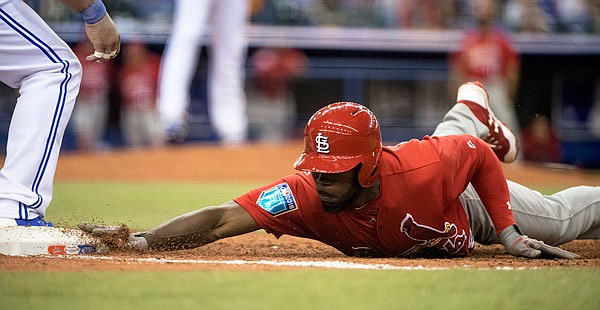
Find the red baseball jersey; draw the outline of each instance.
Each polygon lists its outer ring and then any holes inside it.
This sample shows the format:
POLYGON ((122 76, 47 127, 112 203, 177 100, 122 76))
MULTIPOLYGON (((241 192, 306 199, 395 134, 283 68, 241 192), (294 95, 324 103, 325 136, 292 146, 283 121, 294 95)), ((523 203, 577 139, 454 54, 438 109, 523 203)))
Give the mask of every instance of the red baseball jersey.
POLYGON ((469 79, 486 81, 506 77, 508 68, 515 65, 519 61, 519 57, 505 33, 497 29, 495 29, 485 35, 475 30, 467 32, 464 37, 460 49, 456 52, 452 54, 451 60, 460 70, 469 79))
POLYGON ((234 200, 245 208, 261 228, 278 237, 285 234, 318 240, 334 247, 349 256, 407 256, 412 254, 467 255, 473 250, 474 243, 466 213, 458 197, 471 182, 479 194, 498 232, 515 223, 509 201, 509 194, 501 165, 488 145, 481 140, 472 136, 425 137, 421 140, 413 140, 389 147, 384 147, 381 158, 380 192, 378 198, 360 206, 349 207, 338 213, 329 213, 324 210, 317 194, 314 181, 309 173, 302 172, 287 176, 270 184, 253 190, 234 200))
POLYGON ((143 59, 137 59, 132 64, 126 63, 123 64, 119 75, 121 91, 122 104, 130 109, 143 110, 155 109, 156 105, 159 74, 160 62, 160 57, 153 53, 146 51, 145 53, 135 57, 143 57, 143 59))

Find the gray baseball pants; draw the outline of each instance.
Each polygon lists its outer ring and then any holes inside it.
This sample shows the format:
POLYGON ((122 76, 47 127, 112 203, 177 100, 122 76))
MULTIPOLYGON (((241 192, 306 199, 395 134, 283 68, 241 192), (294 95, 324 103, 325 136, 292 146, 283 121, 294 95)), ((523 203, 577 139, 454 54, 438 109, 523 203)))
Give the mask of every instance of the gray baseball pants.
MULTIPOLYGON (((523 234, 551 245, 559 245, 577 239, 600 239, 600 186, 577 186, 566 189, 551 195, 543 195, 539 192, 511 181, 507 180, 515 221, 523 234)), ((482 202, 472 185, 469 185, 460 198, 469 219, 474 240, 481 244, 500 243, 500 239, 482 202)), ((433 135, 438 136, 462 134, 467 134, 482 138, 488 136, 488 128, 475 117, 467 106, 457 103, 445 116, 443 120, 434 131, 433 135)))

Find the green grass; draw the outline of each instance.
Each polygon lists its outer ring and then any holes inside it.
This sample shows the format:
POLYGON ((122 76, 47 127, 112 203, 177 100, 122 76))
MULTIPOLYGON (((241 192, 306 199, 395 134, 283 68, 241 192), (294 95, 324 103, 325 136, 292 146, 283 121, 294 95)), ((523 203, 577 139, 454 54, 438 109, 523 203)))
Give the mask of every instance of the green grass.
POLYGON ((600 271, 579 269, 502 271, 457 269, 440 271, 352 271, 324 270, 267 272, 261 271, 132 272, 11 273, 0 273, 0 291, 5 291, 0 300, 0 309, 266 309, 508 309, 600 309, 600 271))
POLYGON ((122 182, 56 182, 53 201, 46 215, 46 219, 61 227, 74 227, 79 223, 83 221, 110 224, 125 224, 134 229, 143 229, 152 227, 168 219, 186 212, 210 205, 218 205, 234 198, 259 185, 248 183, 166 183, 138 182, 134 183, 122 182))
MULTIPOLYGON (((14 272, 3 270, 0 263, 0 309, 246 309, 463 309, 600 309, 600 269, 548 269, 504 271, 490 270, 458 269, 435 271, 330 270, 316 269, 284 271, 198 271, 175 272, 171 271, 60 272, 14 272)), ((81 221, 92 221, 110 224, 124 223, 135 229, 148 228, 179 214, 205 206, 220 204, 260 184, 240 183, 214 184, 190 183, 137 183, 57 182, 53 201, 46 218, 63 227, 73 227, 81 221)))

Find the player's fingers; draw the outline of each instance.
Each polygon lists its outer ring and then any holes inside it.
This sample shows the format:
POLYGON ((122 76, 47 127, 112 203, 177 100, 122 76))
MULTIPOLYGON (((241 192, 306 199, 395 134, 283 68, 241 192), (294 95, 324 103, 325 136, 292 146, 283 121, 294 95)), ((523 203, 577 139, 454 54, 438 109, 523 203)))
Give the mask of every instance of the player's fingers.
POLYGON ((110 51, 110 58, 113 59, 119 54, 120 50, 120 37, 119 35, 118 41, 113 44, 114 45, 109 46, 108 50, 110 51))
POLYGON ((119 49, 120 48, 116 47, 113 49, 109 49, 105 48, 104 50, 100 50, 96 49, 93 54, 89 55, 86 57, 86 61, 92 61, 105 62, 115 58, 118 54, 119 53, 119 49))
POLYGON ((79 228, 84 231, 87 232, 91 233, 93 229, 94 228, 98 225, 90 223, 89 223, 80 223, 79 225, 78 223, 78 228, 79 228))
POLYGON ((110 54, 106 53, 103 51, 98 51, 96 50, 93 55, 95 57, 99 59, 108 59, 110 58, 110 54))
POLYGON ((98 226, 92 230, 92 234, 100 236, 101 235, 115 235, 121 232, 120 226, 98 226))
POLYGON ((527 256, 530 258, 536 258, 540 256, 541 256, 542 252, 540 250, 532 249, 531 249, 527 256))
POLYGON ((103 50, 104 55, 103 59, 114 59, 118 54, 120 50, 120 35, 117 39, 117 41, 111 44, 112 43, 107 43, 107 44, 104 48, 104 52, 103 50))
POLYGON ((523 241, 525 245, 524 253, 523 253, 525 257, 534 258, 540 257, 539 256, 543 253, 539 250, 540 246, 540 242, 534 239, 531 239, 526 236, 524 236, 523 241))
POLYGON ((99 51, 95 51, 93 54, 86 56, 86 61, 95 61, 99 62, 106 61, 105 58, 105 53, 99 51))
POLYGON ((85 231, 94 235, 114 235, 120 232, 121 228, 120 226, 113 226, 101 225, 90 223, 82 223, 77 226, 82 230, 85 231))
POLYGON ((543 253, 552 257, 567 259, 572 259, 580 257, 578 254, 556 247, 545 244, 542 244, 539 249, 543 253))

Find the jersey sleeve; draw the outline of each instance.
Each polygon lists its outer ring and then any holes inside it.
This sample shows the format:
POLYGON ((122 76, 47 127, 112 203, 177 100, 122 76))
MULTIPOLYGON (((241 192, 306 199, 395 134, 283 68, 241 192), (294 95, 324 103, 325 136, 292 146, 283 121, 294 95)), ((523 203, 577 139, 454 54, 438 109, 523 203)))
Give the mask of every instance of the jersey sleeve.
POLYGON ((506 180, 501 164, 487 143, 480 139, 469 135, 436 137, 438 151, 443 165, 447 199, 455 199, 467 188, 468 182, 472 184, 482 201, 498 233, 508 226, 515 224, 514 218, 510 204, 510 197, 506 180))
POLYGON ((239 204, 245 209, 262 229, 274 235, 278 238, 282 235, 286 234, 301 237, 310 238, 314 236, 310 233, 309 225, 304 218, 302 208, 308 208, 311 206, 310 195, 310 182, 299 173, 275 181, 267 185, 252 190, 234 199, 239 204))

